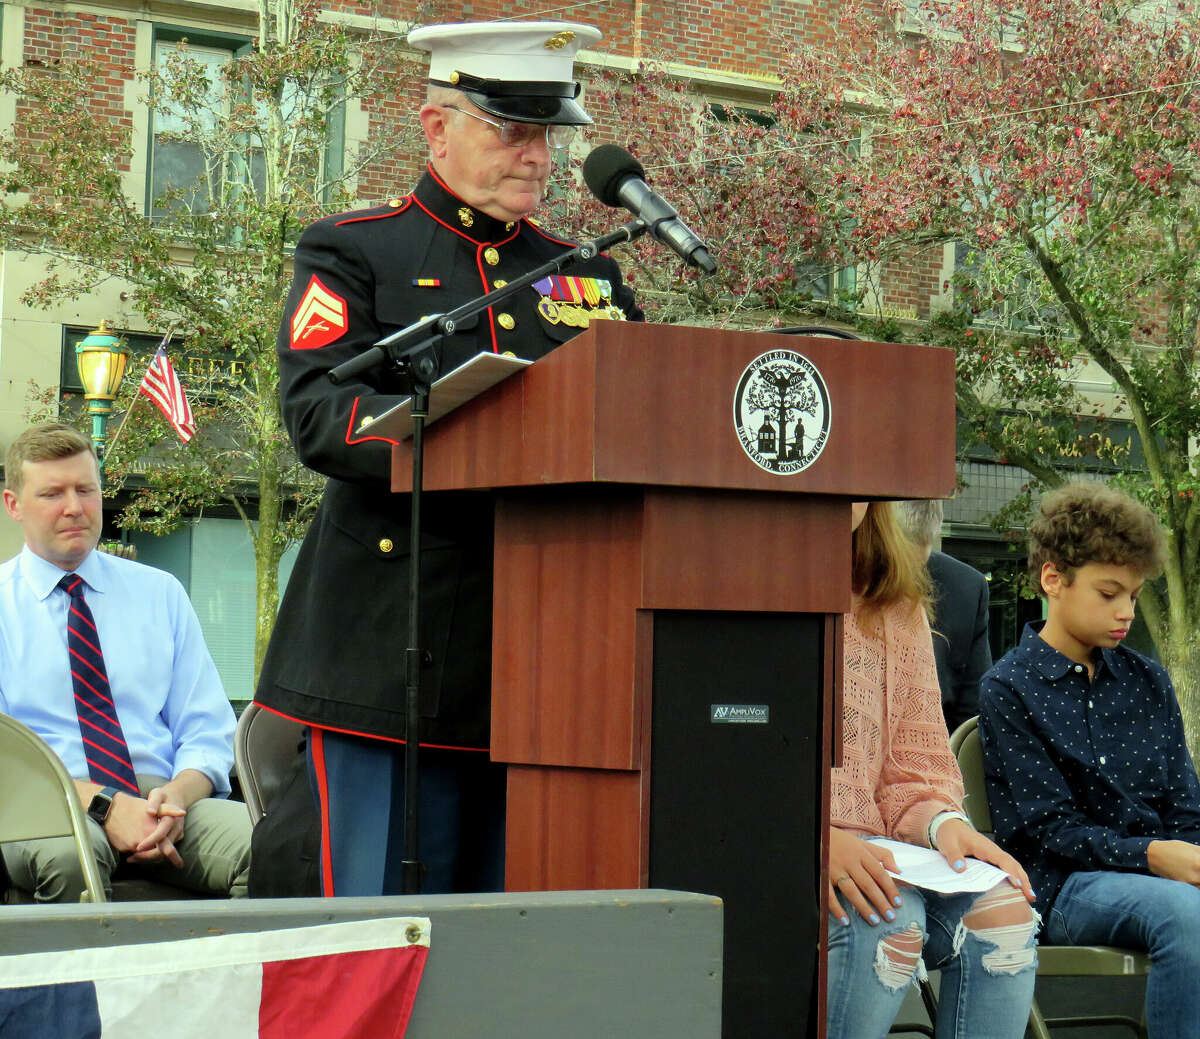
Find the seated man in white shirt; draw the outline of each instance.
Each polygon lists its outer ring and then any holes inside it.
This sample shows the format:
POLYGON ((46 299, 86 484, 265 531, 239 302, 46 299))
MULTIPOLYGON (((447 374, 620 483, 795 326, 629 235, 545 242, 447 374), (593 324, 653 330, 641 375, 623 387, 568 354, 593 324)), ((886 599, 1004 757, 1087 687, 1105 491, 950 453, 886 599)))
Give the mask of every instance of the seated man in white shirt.
MULTIPOLYGON (((102 498, 97 460, 91 442, 71 426, 48 424, 28 428, 10 446, 6 460, 4 502, 7 513, 21 525, 26 543, 20 554, 0 565, 0 712, 17 719, 41 736, 62 759, 88 812, 92 843, 105 883, 123 858, 157 880, 205 894, 245 896, 250 856, 250 821, 245 805, 227 800, 235 718, 184 588, 168 573, 96 551, 102 524, 102 498)), ((85 885, 71 838, 53 838, 0 845, 11 881, 41 902, 77 901, 85 885)))

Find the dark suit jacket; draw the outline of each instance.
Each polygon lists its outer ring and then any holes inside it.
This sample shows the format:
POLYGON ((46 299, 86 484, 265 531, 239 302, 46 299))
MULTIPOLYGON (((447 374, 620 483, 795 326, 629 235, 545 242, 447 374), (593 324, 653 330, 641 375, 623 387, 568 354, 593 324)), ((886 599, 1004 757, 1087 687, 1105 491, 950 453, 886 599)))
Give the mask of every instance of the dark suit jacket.
MULTIPOLYGON (((299 552, 266 656, 256 696, 260 703, 306 722, 377 737, 405 738, 405 660, 409 558, 409 497, 389 491, 391 442, 357 433, 364 416, 380 414, 405 396, 392 375, 377 368, 336 387, 327 378, 328 370, 427 314, 445 312, 562 254, 570 246, 525 219, 506 224, 464 204, 429 171, 411 195, 378 208, 330 217, 309 227, 297 246, 293 283, 278 339, 282 410, 292 440, 303 463, 330 478, 319 510, 299 552)), ((483 750, 489 746, 492 549, 492 503, 485 493, 445 493, 425 497, 422 520, 422 646, 428 663, 422 674, 422 743, 483 750)), ((532 287, 466 322, 443 342, 442 373, 482 351, 512 352, 530 359, 541 357, 582 330, 555 318, 556 310, 532 287)), ((642 318, 614 260, 601 256, 563 272, 588 279, 592 297, 600 286, 609 296, 580 305, 642 318)))
POLYGON ((932 552, 927 565, 934 585, 935 610, 933 641, 944 714, 949 732, 953 732, 960 724, 978 713, 979 682, 992 663, 988 634, 989 591, 986 577, 972 567, 941 552, 932 552))

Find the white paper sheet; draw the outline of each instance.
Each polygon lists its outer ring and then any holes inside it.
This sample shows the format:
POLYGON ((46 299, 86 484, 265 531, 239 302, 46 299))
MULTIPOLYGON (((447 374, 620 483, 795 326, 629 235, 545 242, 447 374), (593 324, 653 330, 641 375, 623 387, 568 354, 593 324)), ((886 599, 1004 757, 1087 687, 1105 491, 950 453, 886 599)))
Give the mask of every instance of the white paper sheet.
POLYGON ((966 869, 960 873, 953 870, 939 852, 884 838, 869 838, 871 843, 887 849, 893 854, 899 872, 888 871, 892 876, 908 884, 943 893, 985 892, 1007 878, 1007 874, 997 867, 973 858, 966 858, 966 869))
MULTIPOLYGON (((503 354, 479 353, 458 367, 435 381, 431 387, 429 413, 425 425, 430 425, 468 401, 514 373, 528 367, 533 361, 503 354)), ((406 398, 392 408, 368 422, 364 421, 355 432, 359 435, 385 436, 397 440, 410 438, 412 434, 411 398, 406 398)))

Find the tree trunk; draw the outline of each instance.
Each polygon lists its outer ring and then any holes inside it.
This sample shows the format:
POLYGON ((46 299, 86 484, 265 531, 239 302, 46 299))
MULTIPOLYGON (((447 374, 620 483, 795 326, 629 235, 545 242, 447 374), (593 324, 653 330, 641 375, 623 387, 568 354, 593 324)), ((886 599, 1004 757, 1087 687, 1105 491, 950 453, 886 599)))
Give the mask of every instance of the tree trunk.
POLYGON ((276 618, 279 594, 278 583, 278 570, 282 552, 279 526, 281 505, 278 472, 274 467, 264 467, 259 477, 259 512, 254 539, 256 578, 256 620, 253 679, 256 690, 266 651, 276 618))
POLYGON ((1194 623, 1175 626, 1162 638, 1155 640, 1163 662, 1171 676, 1179 703, 1188 745, 1195 761, 1200 750, 1200 638, 1197 634, 1198 624, 1194 623))

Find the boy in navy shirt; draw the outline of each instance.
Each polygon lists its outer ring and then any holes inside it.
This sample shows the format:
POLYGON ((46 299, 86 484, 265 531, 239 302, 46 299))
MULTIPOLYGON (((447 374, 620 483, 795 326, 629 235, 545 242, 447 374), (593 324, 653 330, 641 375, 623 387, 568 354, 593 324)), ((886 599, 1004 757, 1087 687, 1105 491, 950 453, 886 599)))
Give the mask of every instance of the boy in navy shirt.
POLYGON ((1123 645, 1142 585, 1161 571, 1164 550, 1162 530, 1150 511, 1124 494, 1100 484, 1073 484, 1047 495, 1029 531, 1029 566, 1047 601, 1047 620, 1026 627, 1020 643, 984 675, 980 697, 980 727, 989 804, 998 841, 1027 866, 1044 922, 1044 939, 1055 944, 1107 944, 1148 951, 1153 962, 1147 985, 1147 1021, 1151 1037, 1200 1037, 1200 783, 1185 742, 1181 715, 1170 679, 1163 667, 1123 645))

